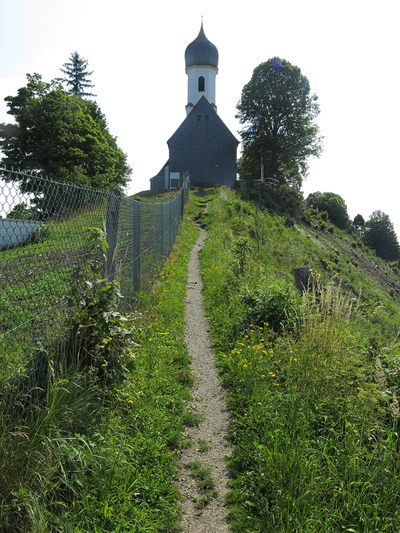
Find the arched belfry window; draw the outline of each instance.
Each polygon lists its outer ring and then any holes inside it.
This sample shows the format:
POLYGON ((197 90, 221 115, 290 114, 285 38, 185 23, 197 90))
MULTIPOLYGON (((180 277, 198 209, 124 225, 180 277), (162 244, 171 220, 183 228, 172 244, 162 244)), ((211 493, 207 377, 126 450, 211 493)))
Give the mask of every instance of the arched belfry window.
POLYGON ((205 78, 202 76, 200 76, 198 80, 198 92, 205 92, 205 78))

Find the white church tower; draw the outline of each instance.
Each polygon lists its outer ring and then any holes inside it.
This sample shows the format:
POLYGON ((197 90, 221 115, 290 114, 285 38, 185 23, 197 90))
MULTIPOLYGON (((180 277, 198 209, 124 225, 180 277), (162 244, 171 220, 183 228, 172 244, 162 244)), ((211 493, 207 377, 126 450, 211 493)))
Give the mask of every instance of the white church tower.
POLYGON ((215 96, 216 92, 216 76, 218 72, 218 51, 214 44, 209 41, 205 35, 202 22, 200 31, 196 39, 186 47, 185 58, 186 72, 188 76, 188 102, 186 106, 187 116, 203 95, 217 112, 217 109, 215 96))

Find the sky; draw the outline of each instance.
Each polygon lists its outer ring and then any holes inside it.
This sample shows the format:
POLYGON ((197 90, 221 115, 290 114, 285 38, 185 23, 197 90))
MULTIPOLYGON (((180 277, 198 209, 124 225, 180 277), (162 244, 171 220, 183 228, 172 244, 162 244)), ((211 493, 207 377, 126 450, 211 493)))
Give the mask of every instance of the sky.
POLYGON ((183 0, 149 0, 141 2, 129 0, 0 0, 0 122, 13 122, 4 99, 26 85, 26 74, 40 73, 46 82, 62 75, 60 69, 74 51, 87 60, 97 102, 107 120, 110 133, 117 138, 118 146, 127 154, 132 173, 127 195, 149 189, 149 179, 158 173, 168 158, 167 141, 186 117, 187 89, 184 56, 186 46, 197 37, 203 16, 205 35, 219 50, 219 71, 216 81, 216 101, 219 116, 239 140, 240 124, 234 115, 243 87, 250 79, 255 67, 272 57, 278 56, 299 67, 310 83, 311 91, 318 96, 321 111, 317 121, 324 140, 324 150, 320 158, 309 159, 309 174, 302 187, 305 198, 312 192, 334 192, 344 198, 351 220, 360 213, 366 221, 376 209, 388 214, 400 239, 400 195, 399 136, 400 113, 398 56, 399 52, 399 5, 397 0, 301 0, 282 0, 276 2, 257 0, 205 0, 194 2, 183 0))

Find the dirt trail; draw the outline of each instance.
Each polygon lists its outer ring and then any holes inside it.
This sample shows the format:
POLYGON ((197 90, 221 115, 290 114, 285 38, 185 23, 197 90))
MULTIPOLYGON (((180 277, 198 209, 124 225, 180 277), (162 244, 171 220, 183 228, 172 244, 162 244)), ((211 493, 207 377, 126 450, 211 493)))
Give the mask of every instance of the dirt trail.
POLYGON ((203 245, 207 234, 201 227, 201 233, 192 250, 189 265, 186 301, 186 331, 185 338, 192 363, 192 371, 196 381, 193 392, 195 412, 202 416, 202 423, 197 427, 187 429, 193 441, 190 448, 182 451, 180 462, 180 474, 179 489, 183 497, 181 526, 184 533, 223 533, 229 531, 226 513, 225 499, 228 489, 228 472, 225 457, 231 453, 226 437, 228 421, 230 415, 224 397, 224 392, 220 384, 208 332, 208 322, 205 316, 202 293, 202 282, 200 274, 199 252, 203 245), (194 461, 199 461, 203 467, 209 468, 217 490, 218 496, 201 510, 197 509, 195 501, 199 501, 201 497, 191 472, 185 465, 194 461))

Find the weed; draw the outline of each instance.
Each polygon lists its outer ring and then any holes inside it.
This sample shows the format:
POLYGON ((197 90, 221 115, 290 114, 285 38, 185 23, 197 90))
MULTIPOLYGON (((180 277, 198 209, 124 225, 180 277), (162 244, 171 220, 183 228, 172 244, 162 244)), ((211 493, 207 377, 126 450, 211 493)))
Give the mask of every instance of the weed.
POLYGON ((189 412, 187 412, 183 414, 182 419, 183 424, 187 426, 192 427, 198 426, 201 422, 202 418, 201 416, 195 413, 189 412))
POLYGON ((200 461, 194 461, 186 464, 186 468, 190 469, 192 475, 196 481, 197 486, 201 496, 196 502, 196 508, 200 510, 210 503, 211 500, 216 498, 219 495, 215 489, 215 482, 212 477, 210 469, 202 466, 200 461))
POLYGON ((202 453, 207 451, 211 448, 211 444, 204 439, 199 439, 198 443, 199 451, 202 453))

